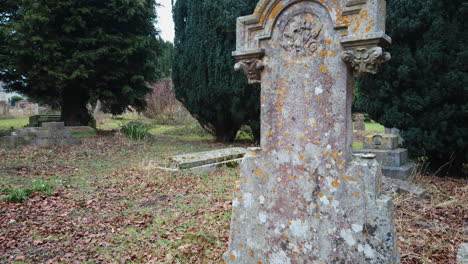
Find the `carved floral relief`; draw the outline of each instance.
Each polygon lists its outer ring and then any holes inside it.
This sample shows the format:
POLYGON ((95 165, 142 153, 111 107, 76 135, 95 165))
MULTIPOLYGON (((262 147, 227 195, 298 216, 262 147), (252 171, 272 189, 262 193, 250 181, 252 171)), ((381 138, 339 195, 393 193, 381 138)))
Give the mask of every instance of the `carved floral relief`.
POLYGON ((317 38, 321 31, 324 24, 314 15, 310 13, 301 13, 289 19, 284 28, 281 42, 280 43, 283 48, 288 51, 300 55, 311 55, 317 50, 318 46, 318 42, 317 38))

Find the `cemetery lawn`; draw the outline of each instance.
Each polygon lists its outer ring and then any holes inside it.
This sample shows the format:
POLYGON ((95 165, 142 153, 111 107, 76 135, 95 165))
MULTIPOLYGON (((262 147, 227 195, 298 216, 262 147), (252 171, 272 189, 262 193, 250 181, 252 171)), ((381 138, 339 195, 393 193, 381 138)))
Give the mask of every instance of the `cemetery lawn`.
MULTIPOLYGON (((211 140, 206 135, 198 134, 194 127, 153 127, 154 139, 143 141, 131 141, 119 135, 83 135, 83 145, 67 147, 44 147, 26 146, 15 149, 0 148, 0 263, 220 263, 222 254, 227 247, 231 210, 232 191, 239 173, 237 168, 203 174, 193 174, 163 171, 154 167, 167 162, 167 157, 172 155, 226 147, 211 140), (11 201, 16 199, 25 199, 20 203, 11 201)), ((455 250, 463 239, 462 227, 467 210, 468 186, 458 180, 421 176, 416 179, 431 194, 431 199, 421 200, 404 194, 395 196, 397 226, 402 263, 455 263, 455 250)), ((231 146, 248 146, 241 142, 231 146)))
POLYGON ((14 119, 0 119, 0 128, 1 130, 10 129, 11 127, 16 128, 24 127, 25 126, 29 123, 29 119, 27 118, 18 118, 14 119))

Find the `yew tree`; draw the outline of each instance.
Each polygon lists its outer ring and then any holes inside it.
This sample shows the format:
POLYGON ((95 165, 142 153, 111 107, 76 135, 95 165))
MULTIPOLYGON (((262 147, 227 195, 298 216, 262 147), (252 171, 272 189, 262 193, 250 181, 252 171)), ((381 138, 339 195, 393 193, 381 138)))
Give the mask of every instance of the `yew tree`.
POLYGON ((246 77, 242 74, 234 71, 235 61, 230 53, 235 50, 236 38, 236 17, 253 13, 257 0, 240 1, 236 0, 177 0, 173 8, 173 13, 176 33, 174 46, 173 77, 174 86, 177 97, 206 130, 216 136, 217 141, 226 142, 233 141, 242 125, 247 124, 254 128, 258 127, 259 113, 259 87, 254 85, 248 85, 246 77))
POLYGON ((5 82, 7 90, 19 92, 38 101, 54 106, 60 107, 63 119, 67 125, 87 125, 93 117, 86 106, 100 99, 104 111, 114 114, 119 114, 131 107, 138 109, 145 108, 145 96, 150 90, 146 84, 156 81, 161 73, 157 66, 157 59, 160 52, 160 43, 157 31, 154 26, 156 21, 155 0, 108 0, 104 1, 88 0, 63 0, 59 1, 41 0, 2 0, 0 5, 8 8, 0 8, 0 81, 5 82))
POLYGON ((368 113, 371 118, 386 126, 399 128, 409 150, 414 157, 427 157, 434 167, 448 168, 452 165, 460 169, 462 163, 468 162, 468 130, 467 126, 468 106, 468 54, 466 46, 468 42, 468 33, 466 29, 468 14, 468 3, 463 0, 420 0, 416 1, 400 0, 388 1, 387 31, 394 41, 388 49, 392 55, 391 61, 382 67, 382 71, 378 75, 366 78, 360 84, 360 89, 356 104, 358 108, 368 113))

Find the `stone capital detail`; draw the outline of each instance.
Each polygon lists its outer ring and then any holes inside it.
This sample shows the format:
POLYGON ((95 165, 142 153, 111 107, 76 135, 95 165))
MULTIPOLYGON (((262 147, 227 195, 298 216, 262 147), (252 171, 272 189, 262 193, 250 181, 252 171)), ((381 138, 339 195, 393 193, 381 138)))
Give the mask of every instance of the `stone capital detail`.
POLYGON ((261 83, 261 73, 264 69, 264 65, 262 64, 261 60, 257 59, 243 59, 245 60, 241 60, 235 64, 234 69, 239 72, 241 71, 247 76, 249 84, 260 83, 261 83))
POLYGON ((355 77, 363 77, 368 75, 377 73, 380 65, 390 60, 391 56, 389 52, 384 52, 381 47, 373 47, 369 48, 365 47, 355 47, 346 51, 342 55, 342 59, 351 66, 355 77))

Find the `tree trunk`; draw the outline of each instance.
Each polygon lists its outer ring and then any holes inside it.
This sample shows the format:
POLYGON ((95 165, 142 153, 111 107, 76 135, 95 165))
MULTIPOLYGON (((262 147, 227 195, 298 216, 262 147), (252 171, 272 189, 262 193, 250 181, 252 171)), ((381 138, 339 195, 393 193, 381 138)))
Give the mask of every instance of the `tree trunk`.
POLYGON ((64 92, 63 97, 61 113, 62 119, 64 121, 66 126, 89 126, 92 119, 92 117, 87 107, 89 96, 85 89, 73 88, 64 92))
POLYGON ((216 142, 225 143, 229 143, 234 141, 236 137, 237 133, 240 128, 240 126, 229 121, 230 120, 223 120, 217 124, 215 130, 216 142))

